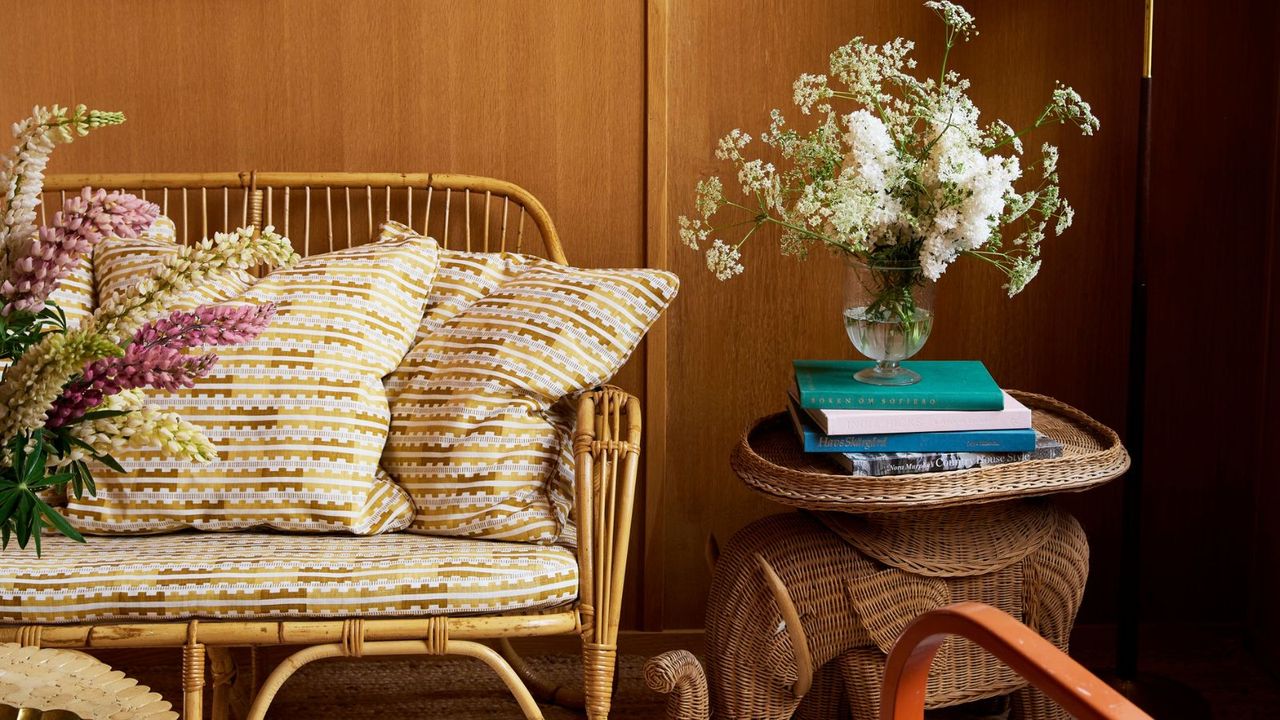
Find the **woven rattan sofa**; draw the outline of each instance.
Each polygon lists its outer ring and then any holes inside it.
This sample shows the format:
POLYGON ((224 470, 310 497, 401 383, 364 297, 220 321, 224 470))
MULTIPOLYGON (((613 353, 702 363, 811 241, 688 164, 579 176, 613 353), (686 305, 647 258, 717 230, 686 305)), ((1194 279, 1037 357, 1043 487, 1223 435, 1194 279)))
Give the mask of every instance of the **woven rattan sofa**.
MULTIPOLYGON (((318 617, 291 609, 247 606, 228 614, 203 612, 200 601, 192 601, 175 618, 172 605, 148 621, 145 611, 132 606, 127 620, 72 624, 17 624, 9 612, 0 626, 0 641, 55 648, 180 648, 185 718, 201 719, 207 674, 212 676, 212 716, 262 718, 280 686, 301 666, 321 658, 429 654, 464 655, 482 660, 500 675, 528 719, 543 717, 534 699, 584 705, 589 718, 607 718, 615 668, 615 648, 640 447, 641 417, 638 400, 617 388, 605 387, 581 395, 573 441, 577 480, 574 516, 579 533, 576 552, 557 548, 571 568, 554 568, 568 588, 551 603, 485 613, 463 603, 450 603, 446 586, 439 602, 407 617, 363 612, 357 604, 349 613, 327 612, 318 617), (549 688, 533 677, 509 643, 510 638, 578 634, 583 641, 583 692, 549 688), (278 645, 303 645, 258 683, 256 648, 278 645), (251 667, 236 667, 236 657, 252 657, 251 667)), ((131 191, 156 203, 176 224, 179 241, 190 242, 234 227, 272 225, 292 239, 300 255, 315 254, 369 241, 385 219, 399 220, 436 238, 443 248, 534 253, 560 263, 567 262, 549 214, 533 196, 517 185, 489 178, 446 174, 245 173, 51 176, 46 180, 44 208, 61 206, 60 198, 86 185, 131 191)), ((210 534, 118 538, 94 537, 79 553, 81 558, 122 556, 164 564, 164 553, 217 553, 219 541, 250 538, 262 555, 287 554, 285 543, 338 543, 355 549, 393 536, 365 538, 258 533, 210 534)), ((394 539, 397 552, 448 554, 455 539, 402 535, 394 539)), ((46 542, 44 562, 55 585, 60 551, 46 542)), ((13 548, 0 558, 0 575, 15 557, 13 548)), ((488 543, 512 549, 515 543, 488 543)), ((147 601, 165 604, 163 595, 147 601)), ((339 593, 343 577, 333 579, 339 593)))

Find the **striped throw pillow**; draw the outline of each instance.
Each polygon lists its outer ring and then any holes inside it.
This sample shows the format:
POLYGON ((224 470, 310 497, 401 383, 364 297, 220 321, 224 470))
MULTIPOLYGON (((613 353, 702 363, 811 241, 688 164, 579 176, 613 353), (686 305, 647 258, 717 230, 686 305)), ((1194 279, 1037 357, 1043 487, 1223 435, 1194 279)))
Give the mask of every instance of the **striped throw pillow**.
MULTIPOLYGON (((446 252, 441 253, 440 269, 417 344, 387 382, 393 423, 382 465, 412 496, 418 512, 410 529, 424 534, 475 537, 537 543, 572 543, 573 464, 569 449, 573 422, 573 396, 608 380, 621 367, 677 292, 678 278, 672 273, 655 270, 604 270, 571 268, 532 256, 446 252)), ((393 223, 384 228, 384 238, 412 236, 410 229, 393 223)))
MULTIPOLYGON (((205 465, 172 460, 158 450, 123 450, 117 457, 128 474, 96 466, 97 496, 71 500, 67 515, 83 531, 99 534, 161 532, 190 527, 205 530, 235 530, 260 527, 289 531, 343 531, 364 536, 404 528, 414 515, 409 497, 379 471, 378 464, 388 430, 389 412, 382 378, 396 367, 412 343, 436 269, 438 254, 434 240, 415 236, 364 245, 303 259, 291 267, 275 270, 230 302, 258 304, 273 302, 279 307, 270 327, 250 344, 217 348, 221 361, 193 388, 172 393, 152 392, 148 400, 199 425, 218 449, 219 459, 205 465)), ((196 294, 179 304, 190 307, 208 299, 196 294)), ((105 264, 128 253, 112 255, 110 249, 100 257, 105 264)))

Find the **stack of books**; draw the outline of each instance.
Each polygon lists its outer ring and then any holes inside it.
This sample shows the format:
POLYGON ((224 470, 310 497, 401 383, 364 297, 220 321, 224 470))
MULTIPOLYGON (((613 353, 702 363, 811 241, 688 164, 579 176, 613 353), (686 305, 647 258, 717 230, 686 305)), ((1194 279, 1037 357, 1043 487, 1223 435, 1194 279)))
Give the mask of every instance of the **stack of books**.
POLYGON ((790 412, 805 452, 826 453, 853 475, 885 476, 954 470, 1062 456, 1062 444, 1032 429, 1032 412, 998 385, 980 361, 918 361, 903 364, 920 373, 922 381, 909 386, 876 386, 855 381, 854 374, 872 363, 855 361, 794 361, 795 379, 791 389, 790 412))

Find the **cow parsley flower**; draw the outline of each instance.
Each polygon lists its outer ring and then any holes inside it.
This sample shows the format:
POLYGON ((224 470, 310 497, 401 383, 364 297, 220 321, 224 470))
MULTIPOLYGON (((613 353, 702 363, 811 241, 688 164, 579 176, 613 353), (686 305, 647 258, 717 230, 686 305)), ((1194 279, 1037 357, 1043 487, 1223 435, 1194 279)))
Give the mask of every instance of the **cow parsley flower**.
POLYGON ((717 239, 711 248, 706 251, 706 261, 708 269, 713 273, 718 280, 725 281, 743 272, 744 268, 740 262, 741 256, 739 249, 735 246, 730 246, 717 239))
POLYGON ((970 39, 970 35, 977 34, 975 18, 962 5, 946 0, 930 0, 923 5, 933 10, 939 15, 947 26, 966 40, 970 39))
POLYGON ((712 176, 698 182, 696 186, 696 201, 695 206, 704 219, 708 219, 717 212, 724 203, 723 185, 719 177, 712 176))
POLYGON ((1038 273, 1041 266, 1041 260, 1022 256, 1015 260, 1009 274, 1008 282, 1003 287, 1011 298, 1021 292, 1034 278, 1038 273))
POLYGON ((1073 224, 1074 216, 1074 209, 1064 198, 1060 205, 1058 219, 1054 229, 1056 235, 1061 236, 1073 224))
POLYGON ((1042 176, 1046 179, 1050 179, 1056 174, 1059 157, 1059 152, 1057 147, 1046 142, 1042 146, 1042 176))
POLYGON ((800 76, 793 85, 793 101, 803 114, 808 115, 815 105, 832 97, 832 90, 828 87, 826 75, 805 74, 800 76))
POLYGON ((1052 102, 1049 109, 1050 113, 1061 122, 1074 124, 1078 126, 1082 134, 1086 136, 1092 135, 1101 127, 1098 119, 1093 115, 1091 107, 1073 88, 1058 82, 1052 96, 1052 102))
POLYGON ((691 219, 683 215, 678 218, 679 226, 679 236, 681 243, 694 250, 700 250, 700 244, 708 239, 710 229, 702 219, 691 219))
POLYGON ((739 129, 734 129, 719 141, 715 157, 720 160, 737 162, 742 160, 741 150, 745 148, 751 141, 751 136, 739 129))
POLYGON ((742 187, 743 193, 749 195, 768 192, 773 182, 775 171, 774 166, 759 159, 753 159, 742 164, 739 170, 738 179, 742 187))

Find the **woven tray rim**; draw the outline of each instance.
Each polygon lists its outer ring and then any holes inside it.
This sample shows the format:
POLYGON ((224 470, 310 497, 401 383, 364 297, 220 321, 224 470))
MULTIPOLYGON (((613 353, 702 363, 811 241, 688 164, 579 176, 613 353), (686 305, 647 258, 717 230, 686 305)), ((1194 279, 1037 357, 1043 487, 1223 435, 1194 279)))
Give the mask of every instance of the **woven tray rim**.
POLYGON ((790 420, 784 412, 758 418, 747 427, 731 456, 731 467, 747 486, 779 503, 808 509, 853 512, 877 512, 995 502, 1007 499, 1087 490, 1116 478, 1129 467, 1130 459, 1116 432, 1077 409, 1048 396, 1015 390, 1007 391, 1031 409, 1069 420, 1076 430, 1092 435, 1104 449, 1067 457, 1019 462, 981 468, 879 477, 811 472, 778 465, 757 453, 751 444, 751 437, 761 426, 790 420))

